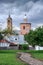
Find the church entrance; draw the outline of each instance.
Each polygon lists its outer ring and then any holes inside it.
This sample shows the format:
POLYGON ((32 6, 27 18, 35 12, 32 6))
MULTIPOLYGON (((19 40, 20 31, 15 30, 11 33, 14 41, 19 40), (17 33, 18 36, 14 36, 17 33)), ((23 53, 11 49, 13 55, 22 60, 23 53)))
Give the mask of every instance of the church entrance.
POLYGON ((18 45, 13 43, 12 42, 9 46, 9 50, 10 49, 18 50, 18 45))

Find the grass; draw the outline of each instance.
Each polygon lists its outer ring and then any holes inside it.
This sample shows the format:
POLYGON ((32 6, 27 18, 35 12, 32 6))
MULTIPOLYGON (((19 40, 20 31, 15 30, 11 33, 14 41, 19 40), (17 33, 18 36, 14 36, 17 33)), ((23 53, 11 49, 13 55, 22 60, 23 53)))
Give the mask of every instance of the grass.
POLYGON ((35 58, 39 60, 42 60, 43 62, 43 50, 36 51, 34 50, 27 51, 29 50, 25 51, 31 54, 33 58, 35 58))
POLYGON ((0 50, 0 65, 27 65, 27 63, 23 62, 17 58, 17 52, 26 52, 31 54, 33 58, 34 57, 35 58, 43 61, 43 51, 38 51, 32 50, 34 51, 30 50, 0 50))
POLYGON ((43 53, 32 53, 32 57, 43 61, 43 53))
POLYGON ((12 50, 4 50, 0 51, 0 65, 28 65, 24 62, 23 62, 17 58, 17 52, 19 51, 15 50, 16 51, 12 50))

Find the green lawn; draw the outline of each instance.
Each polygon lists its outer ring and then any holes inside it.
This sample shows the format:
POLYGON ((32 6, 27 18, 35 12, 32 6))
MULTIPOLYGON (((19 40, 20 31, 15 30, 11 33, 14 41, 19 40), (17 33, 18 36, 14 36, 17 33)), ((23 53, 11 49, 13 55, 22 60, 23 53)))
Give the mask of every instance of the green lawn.
POLYGON ((35 58, 43 61, 43 53, 32 53, 32 57, 34 57, 35 58))
POLYGON ((0 51, 0 65, 28 65, 24 62, 23 62, 17 58, 17 51, 11 50, 13 51, 9 50, 11 51, 6 50, 4 51, 0 51), (9 53, 8 54, 8 52, 9 52, 9 53))
POLYGON ((33 58, 35 58, 43 61, 43 50, 35 51, 36 50, 31 51, 33 50, 28 51, 27 49, 27 52, 31 54, 33 58))
POLYGON ((26 50, 0 50, 0 65, 28 65, 24 62, 23 62, 17 58, 17 52, 27 52, 31 54, 32 56, 33 57, 37 59, 39 59, 43 61, 43 51, 38 51, 26 50))

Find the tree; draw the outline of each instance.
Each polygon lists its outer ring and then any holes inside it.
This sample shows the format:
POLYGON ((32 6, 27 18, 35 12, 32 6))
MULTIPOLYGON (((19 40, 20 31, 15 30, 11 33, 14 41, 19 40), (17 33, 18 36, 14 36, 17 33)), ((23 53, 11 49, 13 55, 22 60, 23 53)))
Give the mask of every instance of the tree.
POLYGON ((12 31, 11 31, 7 29, 6 29, 2 31, 2 34, 6 34, 4 35, 8 34, 12 34, 12 31))
POLYGON ((0 40, 4 39, 3 38, 2 34, 0 32, 0 40))
POLYGON ((43 27, 38 27, 40 28, 36 28, 34 31, 32 30, 27 34, 24 36, 26 41, 31 45, 33 46, 38 45, 43 46, 43 27))

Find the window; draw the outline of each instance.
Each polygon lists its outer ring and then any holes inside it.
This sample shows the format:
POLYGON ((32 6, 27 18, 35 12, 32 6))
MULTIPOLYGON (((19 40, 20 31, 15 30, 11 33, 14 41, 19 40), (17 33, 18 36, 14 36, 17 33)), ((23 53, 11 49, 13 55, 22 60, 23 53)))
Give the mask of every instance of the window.
POLYGON ((7 21, 10 22, 10 20, 7 21))
POLYGON ((17 40, 17 39, 18 38, 14 39, 17 40))
POLYGON ((25 26, 23 26, 23 29, 25 29, 25 26))

